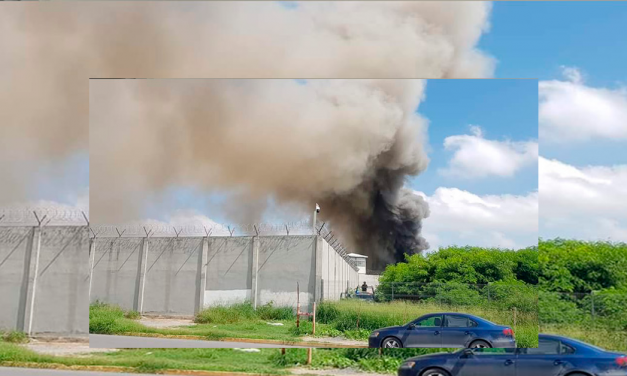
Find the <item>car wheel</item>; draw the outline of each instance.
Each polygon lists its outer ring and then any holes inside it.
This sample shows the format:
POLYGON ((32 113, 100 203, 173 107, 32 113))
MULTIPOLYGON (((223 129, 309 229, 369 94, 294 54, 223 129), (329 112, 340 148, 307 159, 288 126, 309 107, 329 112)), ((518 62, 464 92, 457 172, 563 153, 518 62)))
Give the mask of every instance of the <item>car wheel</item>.
POLYGON ((428 369, 421 374, 421 376, 450 376, 450 374, 449 373, 445 371, 440 369, 431 368, 429 369, 428 369))
POLYGON ((470 346, 470 348, 491 348, 492 346, 487 342, 480 340, 476 341, 474 341, 470 346))
POLYGON ((388 337, 390 338, 387 338, 383 341, 382 346, 384 348, 402 348, 403 346, 401 342, 401 341, 396 338, 392 337, 388 337))

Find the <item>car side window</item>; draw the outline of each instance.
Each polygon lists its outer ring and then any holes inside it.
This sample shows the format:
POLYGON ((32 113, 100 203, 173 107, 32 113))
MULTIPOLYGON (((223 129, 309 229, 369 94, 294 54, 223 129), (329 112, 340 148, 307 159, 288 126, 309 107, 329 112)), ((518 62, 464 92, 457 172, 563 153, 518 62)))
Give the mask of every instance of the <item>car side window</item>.
POLYGON ((561 342, 556 340, 546 339, 540 339, 538 348, 526 348, 525 353, 529 355, 556 355, 560 354, 561 342))
POLYGON ((441 316, 432 316, 427 318, 419 320, 415 322, 414 323, 415 326, 422 327, 439 327, 441 326, 442 318, 441 316))
POLYGON ((560 354, 573 354, 575 353, 575 349, 572 347, 563 343, 561 343, 560 352, 560 354))
POLYGON ((477 356, 486 355, 511 355, 515 354, 516 350, 517 349, 511 348, 475 348, 477 349, 472 349, 474 355, 479 355, 477 356))
POLYGON ((445 318, 445 327, 459 328, 463 328, 470 327, 470 321, 467 317, 451 315, 446 315, 445 318))

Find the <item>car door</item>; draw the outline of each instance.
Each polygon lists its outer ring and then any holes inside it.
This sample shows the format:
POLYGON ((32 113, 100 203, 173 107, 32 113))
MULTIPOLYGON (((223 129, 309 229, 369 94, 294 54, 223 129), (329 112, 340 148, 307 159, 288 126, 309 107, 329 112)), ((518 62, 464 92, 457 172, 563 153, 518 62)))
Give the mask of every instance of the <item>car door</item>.
POLYGON ((441 333, 442 327, 442 315, 432 315, 428 316, 424 316, 411 323, 406 330, 403 342, 405 347, 442 347, 442 341, 441 333))
POLYGON ((444 321, 441 332, 442 340, 442 346, 447 347, 466 347, 466 345, 473 337, 473 328, 477 326, 473 321, 466 317, 457 315, 444 315, 444 321))
MULTIPOLYGON (((462 376, 516 376, 516 349, 492 348, 481 348, 469 350, 473 355, 462 356, 451 371, 451 375, 462 376)), ((534 375, 537 376, 545 376, 543 375, 534 375)))
POLYGON ((520 349, 520 353, 518 357, 516 368, 516 376, 558 376, 563 374, 565 364, 560 353, 561 341, 553 339, 540 339, 538 348, 532 348, 520 349))

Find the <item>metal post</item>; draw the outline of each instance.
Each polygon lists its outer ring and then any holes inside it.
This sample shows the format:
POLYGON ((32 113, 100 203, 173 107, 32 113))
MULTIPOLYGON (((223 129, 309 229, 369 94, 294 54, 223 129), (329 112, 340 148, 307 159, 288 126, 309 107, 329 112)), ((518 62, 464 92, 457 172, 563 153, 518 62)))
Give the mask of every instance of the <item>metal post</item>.
POLYGON ((316 302, 313 303, 313 304, 312 323, 313 328, 312 329, 312 335, 315 335, 316 323, 316 302))
POLYGON ((591 317, 593 321, 595 317, 595 313, 594 296, 594 291, 592 291, 591 294, 591 317))
POLYGON ((299 296, 299 282, 297 282, 297 302, 296 323, 296 327, 299 328, 300 307, 299 296))

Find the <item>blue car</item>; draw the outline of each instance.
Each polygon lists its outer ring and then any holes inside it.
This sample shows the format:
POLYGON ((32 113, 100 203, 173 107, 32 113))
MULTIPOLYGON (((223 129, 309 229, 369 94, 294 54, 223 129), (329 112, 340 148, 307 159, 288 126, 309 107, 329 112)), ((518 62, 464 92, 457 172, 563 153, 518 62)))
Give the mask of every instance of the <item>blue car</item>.
POLYGON ((398 376, 627 376, 627 356, 621 353, 609 352, 591 345, 576 340, 558 336, 539 334, 539 348, 501 349, 466 349, 451 353, 443 353, 420 356, 405 360, 398 371, 398 376))
POLYGON ((409 348, 413 347, 428 348, 495 348, 516 348, 513 330, 506 326, 501 326, 484 319, 472 315, 459 313, 435 313, 422 316, 406 325, 383 328, 373 331, 369 338, 369 347, 374 348, 409 348))

